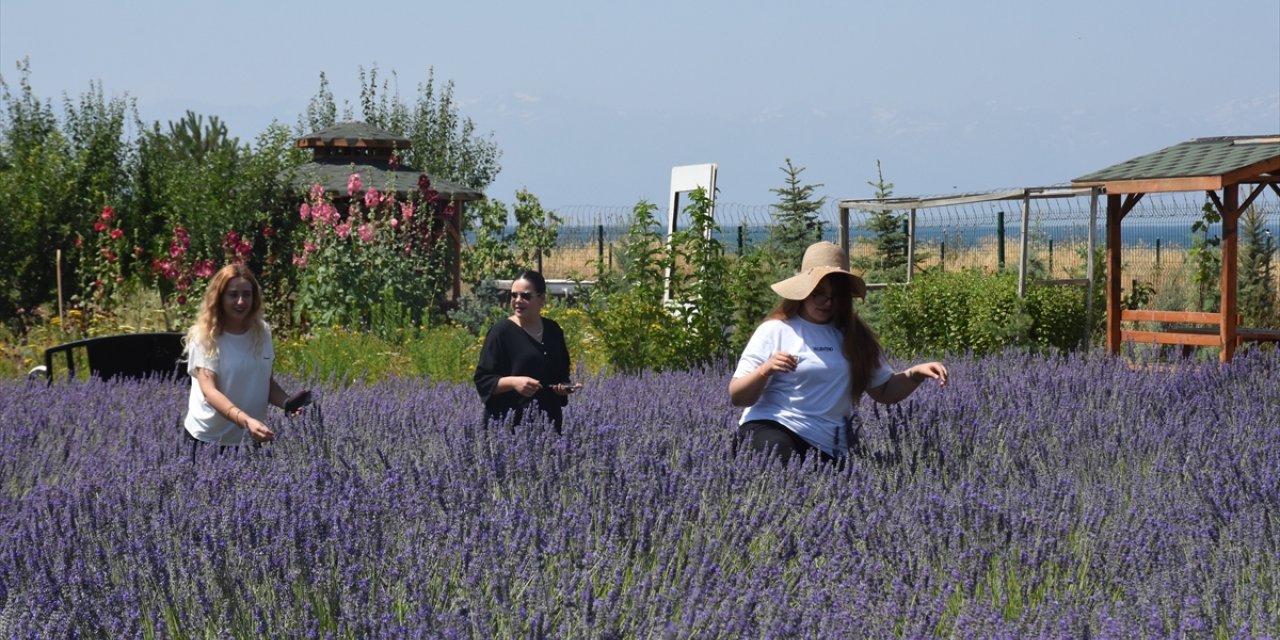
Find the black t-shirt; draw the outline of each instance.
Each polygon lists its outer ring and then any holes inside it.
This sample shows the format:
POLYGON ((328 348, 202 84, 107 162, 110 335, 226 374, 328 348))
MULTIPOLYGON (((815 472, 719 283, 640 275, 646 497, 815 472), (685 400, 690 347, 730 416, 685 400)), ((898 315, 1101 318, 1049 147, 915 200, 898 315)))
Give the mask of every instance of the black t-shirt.
POLYGON ((484 403, 486 415, 490 419, 502 417, 515 410, 514 419, 518 423, 523 417, 523 409, 535 402, 558 427, 562 420, 562 407, 567 404, 567 396, 561 396, 550 389, 551 385, 570 381, 570 360, 562 329, 552 320, 543 318, 543 340, 541 344, 508 317, 489 327, 474 375, 475 386, 484 403), (506 376, 528 376, 536 379, 544 386, 531 398, 525 398, 515 391, 494 393, 498 380, 506 376))

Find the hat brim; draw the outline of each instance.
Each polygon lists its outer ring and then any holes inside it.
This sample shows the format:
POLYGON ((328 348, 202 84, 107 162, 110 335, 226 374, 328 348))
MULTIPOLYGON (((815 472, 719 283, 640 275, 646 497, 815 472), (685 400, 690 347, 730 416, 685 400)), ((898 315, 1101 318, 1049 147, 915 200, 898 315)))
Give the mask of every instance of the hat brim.
POLYGON ((865 298, 866 286, 862 278, 842 269, 835 267, 817 267, 771 285, 772 289, 783 298, 791 300, 803 300, 809 296, 823 278, 829 275, 836 274, 850 279, 852 296, 859 298, 865 298))

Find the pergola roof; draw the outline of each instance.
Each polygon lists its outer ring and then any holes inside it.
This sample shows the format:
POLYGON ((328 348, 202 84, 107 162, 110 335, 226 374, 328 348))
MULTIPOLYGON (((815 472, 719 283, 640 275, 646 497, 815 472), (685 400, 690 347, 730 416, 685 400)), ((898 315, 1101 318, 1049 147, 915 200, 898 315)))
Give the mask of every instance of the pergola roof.
POLYGON ((1075 197, 1089 194, 1091 190, 1087 188, 1078 188, 1061 185, 1004 189, 986 192, 975 192, 930 196, 902 197, 879 199, 843 199, 838 201, 838 207, 842 209, 855 209, 873 211, 922 209, 993 201, 1075 197))
MULTIPOLYGON (((359 173, 365 188, 373 187, 381 191, 401 193, 417 189, 419 177, 423 172, 402 166, 392 169, 386 162, 366 161, 313 161, 297 167, 290 182, 291 186, 299 190, 306 190, 318 181, 327 191, 346 195, 349 176, 353 173, 359 173)), ((443 200, 470 201, 485 199, 482 192, 448 181, 428 176, 432 186, 443 200)))
POLYGON ((1116 164, 1072 180, 1072 185, 1078 187, 1102 186, 1111 194, 1215 190, 1245 181, 1272 181, 1259 176, 1280 172, 1280 135, 1261 136, 1232 136, 1197 138, 1116 164))
MULTIPOLYGON (((305 191, 318 182, 330 193, 345 194, 350 174, 358 173, 365 188, 374 188, 386 192, 406 193, 417 189, 419 180, 424 173, 408 166, 393 162, 392 157, 395 150, 410 148, 410 139, 383 130, 364 122, 351 121, 336 124, 328 128, 302 136, 296 142, 296 147, 313 149, 314 160, 294 169, 289 179, 290 186, 305 191)), ((433 187, 445 201, 471 201, 483 199, 484 193, 466 186, 427 175, 433 187)))

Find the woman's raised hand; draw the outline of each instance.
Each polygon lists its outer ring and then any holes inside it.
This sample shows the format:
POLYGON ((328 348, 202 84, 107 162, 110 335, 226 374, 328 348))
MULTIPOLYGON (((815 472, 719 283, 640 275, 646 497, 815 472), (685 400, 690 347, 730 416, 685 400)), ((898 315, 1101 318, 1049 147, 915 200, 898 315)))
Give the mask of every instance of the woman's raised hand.
POLYGON ((760 367, 759 372, 762 377, 768 377, 777 372, 790 372, 795 370, 799 361, 798 357, 786 352, 779 351, 774 353, 760 367))

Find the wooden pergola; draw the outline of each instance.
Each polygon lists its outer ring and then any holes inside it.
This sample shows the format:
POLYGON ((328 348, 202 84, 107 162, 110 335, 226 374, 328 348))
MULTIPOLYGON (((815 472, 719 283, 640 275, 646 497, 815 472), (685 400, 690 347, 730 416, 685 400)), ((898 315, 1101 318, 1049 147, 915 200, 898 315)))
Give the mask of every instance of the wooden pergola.
POLYGON ((1280 196, 1280 134, 1275 135, 1198 138, 1117 164, 1073 180, 1074 187, 1104 189, 1107 201, 1106 242, 1106 336, 1108 353, 1118 354, 1124 342, 1219 347, 1221 361, 1230 361, 1239 342, 1246 340, 1280 340, 1280 332, 1240 326, 1237 301, 1238 217, 1268 188, 1280 196), (1147 193, 1188 192, 1203 191, 1221 216, 1221 296, 1219 313, 1122 309, 1121 246, 1121 222, 1147 193), (1163 331, 1122 330, 1122 321, 1202 325, 1206 326, 1163 331))

